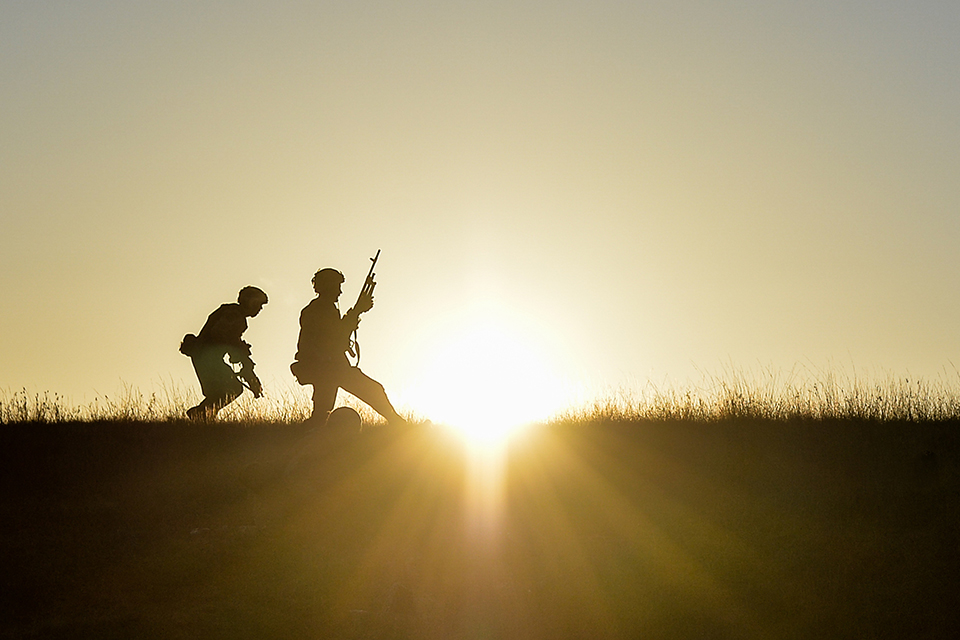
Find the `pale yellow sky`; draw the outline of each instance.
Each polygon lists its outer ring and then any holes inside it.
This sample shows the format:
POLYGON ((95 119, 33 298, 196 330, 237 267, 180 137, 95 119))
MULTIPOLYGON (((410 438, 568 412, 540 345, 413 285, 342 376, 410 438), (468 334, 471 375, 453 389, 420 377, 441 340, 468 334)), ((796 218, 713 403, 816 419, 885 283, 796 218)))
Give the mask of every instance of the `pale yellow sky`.
POLYGON ((372 254, 382 248, 376 308, 362 322, 363 368, 411 403, 436 363, 474 318, 491 318, 506 343, 529 345, 532 353, 506 363, 509 369, 598 385, 699 378, 698 371, 834 366, 917 376, 956 375, 960 222, 960 6, 945 2, 598 2, 243 2, 5 2, 0 8, 0 364, 0 389, 48 390, 82 400, 127 384, 148 390, 163 382, 197 387, 188 359, 176 352, 181 335, 199 330, 207 314, 249 283, 266 289, 271 301, 246 334, 266 384, 289 385, 299 310, 311 299, 310 276, 319 267, 334 266, 346 273, 345 299, 352 303, 372 254))

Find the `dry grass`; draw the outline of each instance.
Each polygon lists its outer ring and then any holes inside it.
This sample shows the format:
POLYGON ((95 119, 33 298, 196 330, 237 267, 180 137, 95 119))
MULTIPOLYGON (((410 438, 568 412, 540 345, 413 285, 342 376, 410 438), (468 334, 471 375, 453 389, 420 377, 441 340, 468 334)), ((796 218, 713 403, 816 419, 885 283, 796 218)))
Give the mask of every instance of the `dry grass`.
POLYGON ((956 515, 960 510, 960 443, 956 415, 953 387, 891 378, 880 385, 833 376, 814 380, 726 375, 687 392, 642 385, 581 410, 582 421, 532 429, 488 468, 444 428, 320 430, 310 434, 298 424, 279 424, 307 407, 303 388, 242 401, 217 422, 197 428, 178 413, 195 401, 194 392, 125 393, 70 411, 62 397, 21 392, 2 397, 3 420, 21 422, 0 427, 0 557, 6 589, 0 591, 0 638, 50 637, 151 638, 550 638, 939 638, 956 636, 955 567, 960 565, 956 515), (33 424, 37 421, 92 420, 82 424, 33 424), (841 418, 841 422, 788 420, 792 418, 841 418))
MULTIPOLYGON (((700 383, 681 386, 651 382, 609 390, 595 400, 561 410, 548 422, 576 422, 658 420, 716 421, 742 417, 775 420, 805 419, 812 420, 843 419, 916 422, 960 419, 960 373, 932 380, 890 375, 866 378, 834 371, 792 371, 786 374, 767 370, 758 374, 739 370, 728 370, 719 375, 705 375, 700 383)), ((98 395, 92 402, 77 405, 57 393, 0 390, 0 423, 38 422, 43 423, 115 421, 172 421, 184 419, 186 409, 200 401, 196 390, 167 382, 148 394, 127 385, 115 396, 98 395)), ((263 398, 255 399, 247 393, 220 412, 219 421, 237 423, 295 423, 310 417, 311 405, 308 390, 292 384, 286 387, 273 386, 263 398)), ((356 408, 366 423, 382 421, 378 415, 352 397, 342 394, 338 404, 356 408)), ((419 423, 428 418, 407 407, 406 414, 419 423)))
POLYGON ((568 410, 557 417, 562 421, 632 420, 674 420, 717 421, 735 418, 753 418, 769 420, 789 420, 796 419, 819 420, 837 419, 915 422, 960 419, 960 374, 953 381, 943 378, 928 380, 888 375, 877 378, 861 378, 831 371, 777 373, 773 371, 764 371, 758 374, 736 370, 717 376, 705 376, 700 384, 680 387, 667 384, 659 385, 649 382, 637 388, 621 388, 610 391, 592 404, 568 410))
MULTIPOLYGON (((127 384, 114 396, 98 395, 90 402, 77 404, 57 393, 45 392, 30 392, 25 388, 15 391, 0 390, 0 423, 129 422, 163 422, 184 420, 187 409, 197 404, 201 399, 196 389, 179 386, 173 383, 163 383, 148 394, 127 384)), ((292 384, 284 387, 274 385, 260 398, 255 399, 248 391, 220 412, 218 422, 243 423, 285 424, 301 422, 311 415, 311 402, 309 394, 304 388, 292 384)), ((358 411, 366 423, 379 422, 379 417, 366 406, 349 397, 340 397, 338 404, 352 407, 358 411)))

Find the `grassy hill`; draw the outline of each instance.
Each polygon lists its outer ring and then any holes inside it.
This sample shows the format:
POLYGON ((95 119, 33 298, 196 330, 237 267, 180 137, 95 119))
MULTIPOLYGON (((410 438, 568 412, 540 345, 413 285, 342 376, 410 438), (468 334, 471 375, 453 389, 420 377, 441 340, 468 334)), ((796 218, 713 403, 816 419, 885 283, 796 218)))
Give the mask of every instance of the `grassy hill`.
POLYGON ((331 429, 306 433, 300 424, 240 422, 197 424, 174 420, 21 421, 0 425, 0 565, 3 569, 1 638, 788 638, 941 638, 956 630, 960 557, 960 422, 955 420, 779 419, 728 416, 716 419, 613 419, 597 415, 536 427, 512 443, 500 464, 471 450, 444 428, 420 425, 401 432, 375 424, 359 432, 331 429))

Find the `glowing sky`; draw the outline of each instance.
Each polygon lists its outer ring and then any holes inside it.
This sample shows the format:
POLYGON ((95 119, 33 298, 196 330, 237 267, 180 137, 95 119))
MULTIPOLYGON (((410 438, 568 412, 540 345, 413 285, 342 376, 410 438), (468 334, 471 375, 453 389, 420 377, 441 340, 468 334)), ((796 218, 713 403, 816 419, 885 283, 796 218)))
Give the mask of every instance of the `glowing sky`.
POLYGON ((364 368, 400 396, 436 353, 444 353, 469 315, 505 318, 506 343, 526 337, 556 377, 603 384, 683 378, 723 366, 790 368, 803 362, 935 377, 960 359, 960 3, 944 1, 534 2, 368 2, 4 1, 0 16, 0 389, 31 388, 82 397, 115 391, 123 383, 146 389, 164 381, 196 387, 189 360, 176 351, 181 335, 198 331, 208 313, 249 283, 264 288, 272 300, 246 333, 265 383, 289 384, 299 310, 311 299, 310 276, 319 267, 334 266, 346 273, 345 298, 352 303, 373 253, 381 249, 376 307, 361 324, 364 368))

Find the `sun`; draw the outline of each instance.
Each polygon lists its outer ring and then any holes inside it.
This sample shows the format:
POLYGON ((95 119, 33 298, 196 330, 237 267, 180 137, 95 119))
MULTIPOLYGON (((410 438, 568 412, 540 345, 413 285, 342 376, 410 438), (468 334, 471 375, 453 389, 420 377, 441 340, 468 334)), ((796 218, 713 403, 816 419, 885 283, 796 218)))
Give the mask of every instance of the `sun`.
POLYGON ((442 329, 432 342, 432 348, 407 394, 409 404, 418 413, 436 422, 453 428, 471 444, 482 447, 500 446, 514 433, 526 425, 549 417, 563 408, 566 400, 565 388, 557 372, 555 353, 551 354, 541 331, 505 313, 488 311, 480 313, 474 312, 442 329))

